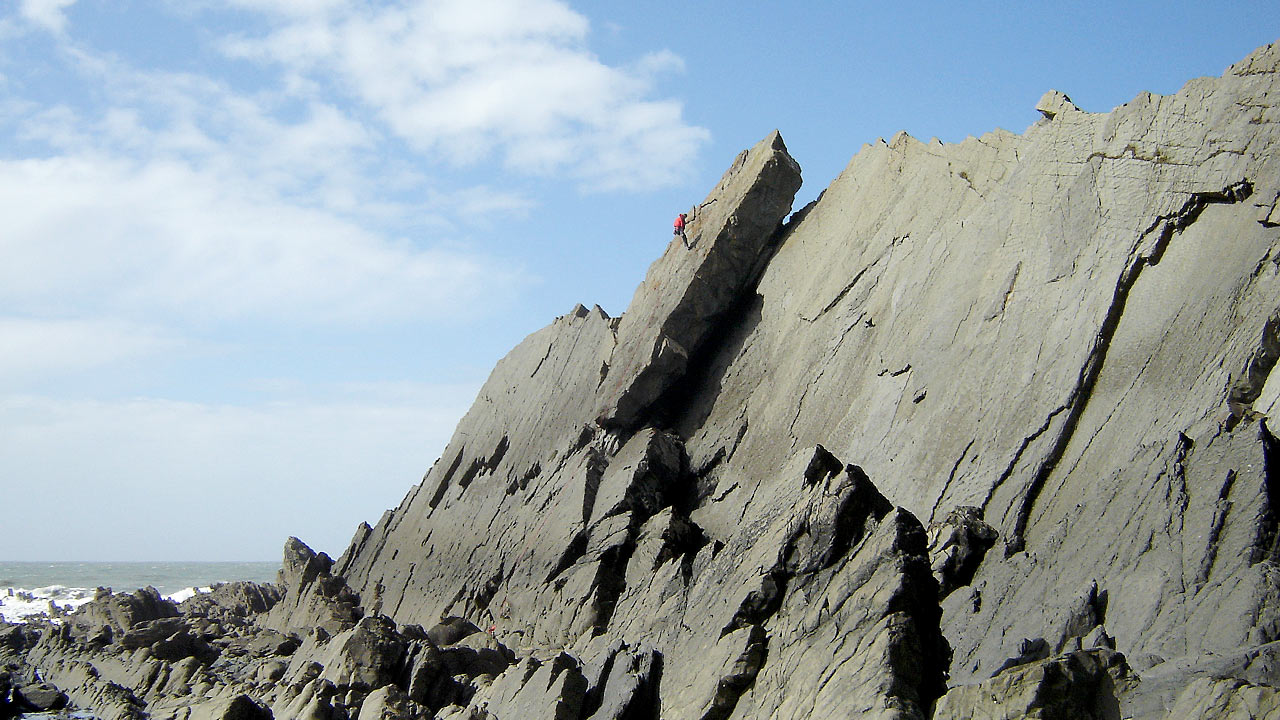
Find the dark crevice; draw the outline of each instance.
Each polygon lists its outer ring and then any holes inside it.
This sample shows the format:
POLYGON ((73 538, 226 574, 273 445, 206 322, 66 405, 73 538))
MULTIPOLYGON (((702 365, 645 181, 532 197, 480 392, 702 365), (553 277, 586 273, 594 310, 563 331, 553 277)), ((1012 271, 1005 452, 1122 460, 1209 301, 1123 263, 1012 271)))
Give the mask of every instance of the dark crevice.
POLYGON ((587 452, 583 497, 582 520, 584 524, 589 523, 602 479, 609 462, 597 448, 593 448, 587 452))
POLYGON ((642 691, 638 691, 633 701, 617 720, 659 720, 661 707, 660 696, 661 681, 663 676, 664 657, 660 652, 653 650, 649 678, 642 691))
POLYGON ((586 554, 589 535, 585 529, 578 531, 565 549, 545 580, 543 584, 549 584, 558 576, 570 567, 586 554))
POLYGON ((490 472, 495 470, 503 458, 510 447, 509 439, 505 434, 500 440, 492 453, 486 461, 484 465, 485 469, 490 472))
POLYGON ((804 481, 806 486, 812 486, 821 481, 832 477, 845 469, 843 463, 823 447, 818 445, 803 473, 804 481))
POLYGON ((953 465, 943 486, 931 509, 929 516, 929 521, 933 522, 939 507, 955 478, 961 464, 974 444, 976 440, 971 439, 953 465))
POLYGON ((912 365, 909 363, 895 371, 891 371, 886 368, 877 373, 877 377, 881 377, 885 376, 896 377, 900 376, 908 372, 912 369, 912 365))
POLYGON ((1009 463, 991 486, 980 508, 985 512, 996 492, 1011 475, 1017 467, 1023 454, 1033 442, 1046 432, 1052 424, 1055 417, 1066 410, 1067 406, 1063 405, 1056 408, 1048 414, 1043 424, 1032 433, 1024 437, 1009 463))
POLYGON ((916 702, 922 713, 927 717, 933 705, 947 690, 947 679, 953 656, 952 647, 941 630, 942 608, 937 599, 941 596, 939 585, 929 566, 927 533, 917 517, 903 510, 898 510, 900 521, 894 546, 901 555, 900 565, 903 582, 902 590, 892 597, 881 617, 900 612, 911 618, 921 670, 913 694, 909 688, 901 688, 898 694, 916 702))
POLYGON ((583 425, 578 435, 565 456, 567 458, 573 455, 592 442, 595 436, 595 432, 591 426, 587 425, 583 425))
POLYGON ((471 603, 478 615, 488 609, 493 599, 502 585, 505 574, 505 560, 499 567, 485 582, 481 587, 474 592, 471 603))
MULTIPOLYGON (((838 504, 831 523, 816 527, 803 518, 791 528, 772 566, 763 570, 759 586, 747 593, 731 620, 720 632, 721 637, 746 626, 763 624, 779 610, 789 584, 795 577, 812 575, 833 566, 853 547, 863 539, 872 520, 882 519, 892 511, 893 505, 881 494, 861 468, 855 465, 845 465, 846 480, 839 491, 838 504)), ((806 471, 806 477, 816 465, 824 474, 829 466, 825 458, 832 456, 819 445, 806 471)))
POLYGON ((1218 541, 1225 523, 1226 517, 1230 509, 1229 495, 1237 478, 1236 470, 1228 470, 1214 508, 1214 512, 1205 542, 1205 551, 1198 568, 1194 583, 1200 584, 1207 581, 1217 556, 1218 548, 1218 541))
POLYGON ((1267 319, 1260 336, 1258 346, 1233 380, 1229 388, 1227 401, 1231 414, 1225 427, 1230 432, 1242 420, 1251 418, 1257 414, 1252 411, 1252 403, 1258 399, 1272 370, 1280 357, 1280 314, 1267 319))
POLYGON ((462 461, 465 450, 465 446, 460 448, 456 456, 443 476, 437 486, 432 498, 428 504, 431 509, 435 508, 443 497, 455 472, 456 472, 462 461))
POLYGON ((705 711, 700 720, 727 720, 732 714, 740 698, 754 683, 756 676, 767 660, 768 648, 768 638, 762 627, 755 625, 751 627, 746 647, 740 657, 731 666, 731 673, 719 679, 710 707, 705 711))
POLYGON ((512 495, 517 491, 521 491, 525 490, 533 479, 540 475, 542 470, 540 462, 535 461, 518 479, 513 479, 508 485, 506 492, 507 495, 512 495))
POLYGON ((891 239, 889 245, 884 248, 877 257, 857 272, 853 278, 824 308, 811 318, 801 316, 801 320, 807 323, 813 323, 840 304, 849 293, 862 279, 869 271, 877 267, 901 242, 905 237, 891 239))
POLYGON ((1249 181, 1243 180, 1218 191, 1192 194, 1179 210, 1170 215, 1158 217, 1143 234, 1143 238, 1155 232, 1156 238, 1147 254, 1136 253, 1119 277, 1112 298, 1089 353, 1065 405, 1069 411, 1049 451, 1037 469, 1017 508, 1013 529, 1008 538, 1005 551, 1006 557, 1019 552, 1025 547, 1025 530, 1035 503, 1048 478, 1065 452, 1086 406, 1091 392, 1100 374, 1121 319, 1130 293, 1145 268, 1159 263, 1172 238, 1193 223, 1208 205, 1242 202, 1252 194, 1253 188, 1249 181))
POLYGON ((553 348, 553 343, 549 342, 546 351, 533 370, 530 374, 530 378, 536 375, 544 363, 549 357, 553 348))
POLYGON ((745 345, 747 339, 760 321, 763 299, 757 292, 760 278, 792 230, 812 207, 811 203, 778 227, 761 250, 752 269, 747 275, 735 300, 729 303, 720 314, 708 321, 708 329, 696 347, 690 348, 684 374, 672 380, 665 391, 651 404, 646 413, 650 423, 659 428, 685 428, 684 437, 691 437, 692 429, 703 425, 713 406, 707 399, 718 396, 721 378, 745 345))
MULTIPOLYGON (((394 618, 398 616, 400 608, 403 602, 408 595, 407 591, 412 580, 416 567, 416 563, 409 563, 405 580, 403 584, 395 607, 389 615, 390 617, 394 618)), ((460 589, 459 596, 463 592, 460 589)), ((454 602, 459 598, 455 597, 454 602)))
POLYGON ((626 645, 611 648, 598 674, 599 680, 595 685, 589 687, 583 698, 582 705, 579 717, 584 718, 590 718, 601 706, 603 699, 603 692, 615 664, 619 660, 619 656, 626 651, 626 645))
POLYGON ((845 287, 821 310, 812 318, 801 317, 801 319, 808 323, 815 322, 832 309, 838 305, 859 282, 870 269, 872 269, 879 260, 877 259, 876 263, 863 267, 845 287))
POLYGON ((1259 530, 1259 539, 1255 546, 1251 562, 1268 561, 1276 562, 1280 560, 1280 539, 1276 530, 1280 523, 1277 518, 1278 510, 1277 503, 1280 503, 1280 442, 1269 430, 1266 419, 1259 420, 1259 438, 1262 445, 1264 461, 1264 481, 1265 503, 1259 530))
POLYGON ((606 632, 610 621, 619 599, 626 588, 626 567, 635 550, 639 527, 634 524, 629 528, 626 540, 622 543, 609 548, 601 555, 597 568, 595 583, 596 588, 592 601, 595 611, 593 635, 600 636, 606 632))

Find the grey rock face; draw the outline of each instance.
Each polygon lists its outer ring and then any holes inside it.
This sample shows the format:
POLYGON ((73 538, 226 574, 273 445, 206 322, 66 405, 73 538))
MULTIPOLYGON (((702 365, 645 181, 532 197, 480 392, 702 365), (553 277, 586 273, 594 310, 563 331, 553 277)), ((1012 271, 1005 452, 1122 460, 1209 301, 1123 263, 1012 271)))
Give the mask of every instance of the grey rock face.
POLYGON ((306 632, 313 628, 322 628, 326 633, 333 634, 350 629, 363 616, 363 609, 358 605, 359 599, 348 587, 344 579, 331 573, 333 562, 324 552, 317 554, 296 537, 290 537, 286 543, 283 562, 278 581, 282 594, 269 608, 270 612, 262 623, 268 627, 284 632, 306 632))
POLYGON ((987 552, 994 544, 998 536, 997 531, 982 521, 980 509, 972 506, 961 506, 952 509, 944 519, 929 525, 929 548, 933 572, 940 585, 941 597, 945 597, 959 587, 968 585, 987 552))
POLYGON ((247 582, 235 582, 231 583, 220 583, 207 592, 198 593, 185 601, 178 607, 184 615, 196 615, 217 620, 226 620, 230 618, 245 618, 268 611, 281 599, 280 589, 274 585, 265 585, 247 582))
POLYGON ((80 607, 74 615, 70 625, 72 634, 79 638, 85 639, 100 635, 109 637, 124 634, 139 624, 179 616, 176 604, 163 598, 155 588, 149 587, 129 593, 111 593, 109 589, 99 589, 94 600, 80 607))
MULTIPOLYGON (((976 718, 1032 718, 1086 720, 1109 720, 1122 717, 1118 696, 1133 681, 1123 656, 1106 649, 1084 652, 1076 652, 1010 670, 980 684, 953 689, 939 701, 933 716, 936 720, 972 720, 976 718)), ((1205 717, 1192 714, 1176 717, 1205 717)))
POLYGON ((739 157, 712 193, 690 213, 690 247, 677 240, 654 265, 622 319, 580 306, 522 342, 498 364, 440 459, 395 509, 359 529, 337 563, 291 538, 275 591, 227 591, 225 599, 178 609, 107 597, 39 637, 0 633, 0 650, 112 720, 249 696, 281 718, 620 718, 1236 717, 1274 715, 1280 676, 1280 443, 1272 432, 1280 402, 1280 48, 1268 45, 1217 78, 1198 78, 1170 97, 1145 94, 1107 114, 1085 112, 1054 90, 1036 104, 1043 118, 1021 135, 999 131, 951 145, 899 136, 865 146, 817 201, 787 218, 800 175, 776 133, 739 157), (186 636, 206 642, 216 655, 176 652, 186 636))
MULTIPOLYGON (((1195 80, 1174 97, 1142 96, 1107 115, 1083 112, 1059 92, 1037 103, 1045 118, 1020 136, 1001 131, 955 145, 921 143, 903 134, 865 147, 819 200, 771 237, 785 209, 757 236, 762 267, 731 275, 729 301, 704 302, 688 277, 704 271, 678 241, 656 264, 611 336, 588 342, 572 316, 534 337, 504 360, 442 461, 400 507, 355 542, 342 561, 358 593, 380 584, 402 622, 458 611, 524 647, 568 647, 590 668, 607 650, 606 640, 651 643, 664 660, 659 704, 670 716, 806 716, 828 697, 861 698, 867 711, 926 715, 944 669, 956 684, 983 682, 1000 668, 1036 667, 1061 651, 1111 646, 1148 663, 1269 643, 1276 619, 1275 542, 1266 477, 1272 437, 1260 420, 1280 397, 1268 327, 1277 310, 1277 235, 1271 220, 1276 197, 1275 48, 1264 48, 1221 78, 1195 80), (893 513, 873 512, 879 532, 929 525, 928 545, 878 541, 879 558, 905 552, 895 568, 929 567, 935 596, 903 621, 918 627, 917 669, 865 662, 871 639, 846 666, 829 656, 817 622, 800 614, 846 567, 881 562, 812 534, 817 560, 781 562, 775 554, 789 545, 786 523, 770 534, 771 520, 840 512, 792 484, 799 456, 823 472, 824 461, 802 450, 816 445, 857 462, 893 513), (633 483, 637 444, 655 436, 657 422, 686 456, 666 481, 633 483), (775 680, 812 666, 865 668, 865 674, 798 691, 775 680), (572 396, 595 400, 589 415, 538 385, 548 368, 573 382, 572 396), (533 443, 524 410, 497 410, 498 388, 511 405, 548 407, 549 431, 533 443), (649 506, 614 502, 623 485, 664 488, 649 506), (686 302, 711 310, 689 314, 692 342, 666 330, 686 302), (952 661, 927 630, 939 604, 952 661), (761 665, 753 661, 752 626, 766 632, 761 665), (470 467, 468 489, 439 481, 470 467), (675 686, 696 660, 702 671, 688 688, 675 686), (439 540, 444 527, 462 527, 465 538, 439 540)), ((895 571, 843 601, 857 603, 928 584, 917 571, 895 571)), ((860 637, 907 638, 889 621, 853 625, 860 637)), ((705 214, 734 190, 695 211, 691 238, 708 225, 705 214)), ((839 618, 832 639, 850 630, 839 618)))
POLYGON ((663 257, 653 264, 619 324, 617 343, 603 379, 599 422, 607 427, 633 428, 641 424, 646 409, 683 374, 691 355, 698 351, 717 320, 738 297, 760 263, 762 253, 788 213, 801 182, 799 166, 787 152, 781 137, 776 131, 738 157, 707 198, 688 215, 691 249, 672 241, 663 257))

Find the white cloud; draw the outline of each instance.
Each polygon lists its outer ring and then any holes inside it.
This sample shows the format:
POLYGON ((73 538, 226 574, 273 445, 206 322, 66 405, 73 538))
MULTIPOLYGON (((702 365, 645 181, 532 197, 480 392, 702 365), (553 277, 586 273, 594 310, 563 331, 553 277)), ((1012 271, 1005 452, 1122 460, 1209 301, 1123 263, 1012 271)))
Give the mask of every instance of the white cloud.
POLYGON ((5 498, 28 497, 21 512, 11 513, 0 539, 0 557, 39 559, 275 559, 287 535, 298 535, 318 550, 341 553, 360 521, 373 523, 417 481, 442 448, 478 387, 474 385, 361 387, 359 397, 245 407, 141 398, 110 402, 60 400, 37 396, 0 396, 0 426, 6 429, 0 448, 5 498))
POLYGON ((296 206, 269 195, 261 197, 218 174, 198 171, 180 162, 155 160, 143 163, 85 155, 50 159, 0 162, 0 196, 7 198, 6 232, 0 236, 0 299, 27 312, 93 307, 96 311, 222 319, 261 317, 307 322, 358 321, 465 315, 502 301, 521 284, 519 276, 472 254, 420 247, 383 237, 326 210, 296 206))
POLYGON ((64 10, 74 4, 76 0, 21 0, 20 9, 21 16, 28 21, 42 28, 55 33, 61 33, 65 28, 67 22, 64 10))
POLYGON ((182 343, 161 329, 117 320, 47 320, 27 318, 0 317, 0 345, 6 349, 0 356, 0 385, 61 372, 85 370, 170 350, 182 343))
POLYGON ((338 11, 327 8, 291 15, 281 28, 262 38, 236 38, 223 48, 234 57, 274 61, 295 75, 323 77, 335 72, 346 88, 396 133, 421 151, 445 157, 457 164, 469 164, 497 154, 511 171, 538 174, 568 173, 593 189, 633 189, 668 185, 680 180, 688 159, 709 137, 707 130, 685 124, 679 101, 649 99, 657 75, 681 69, 680 59, 668 51, 647 55, 630 68, 607 66, 585 48, 588 20, 557 0, 419 0, 398 6, 338 11))

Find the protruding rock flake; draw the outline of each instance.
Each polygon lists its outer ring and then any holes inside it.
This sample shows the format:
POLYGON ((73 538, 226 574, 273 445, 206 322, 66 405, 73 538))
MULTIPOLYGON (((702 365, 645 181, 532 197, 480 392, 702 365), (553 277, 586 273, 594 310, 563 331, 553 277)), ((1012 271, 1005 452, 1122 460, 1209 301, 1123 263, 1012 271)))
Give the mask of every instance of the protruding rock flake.
POLYGON ((817 200, 791 215, 801 173, 776 131, 738 157, 659 258, 619 319, 582 303, 527 338, 498 363, 437 462, 375 525, 361 524, 337 562, 290 537, 277 584, 231 583, 176 605, 151 589, 100 596, 52 623, 0 627, 0 714, 67 701, 106 720, 418 720, 744 720, 820 718, 1280 718, 1280 371, 1280 47, 1259 49, 1218 78, 1195 78, 1174 96, 1145 93, 1106 114, 1083 111, 1054 89, 1035 104, 1042 116, 1021 135, 999 130, 952 145, 901 134, 865 145, 817 200))
POLYGON ((1058 115, 1065 112, 1079 112, 1080 110, 1070 99, 1066 94, 1056 90, 1050 90, 1043 95, 1034 108, 1047 119, 1052 120, 1058 115))
POLYGON ((779 133, 775 131, 755 146, 741 153, 705 200, 690 211, 687 232, 691 249, 673 240, 662 257, 653 264, 618 326, 618 340, 607 376, 603 380, 598 422, 604 426, 630 430, 643 423, 645 410, 683 376, 691 356, 698 352, 713 328, 750 282, 790 210, 801 181, 799 165, 790 157, 779 133))

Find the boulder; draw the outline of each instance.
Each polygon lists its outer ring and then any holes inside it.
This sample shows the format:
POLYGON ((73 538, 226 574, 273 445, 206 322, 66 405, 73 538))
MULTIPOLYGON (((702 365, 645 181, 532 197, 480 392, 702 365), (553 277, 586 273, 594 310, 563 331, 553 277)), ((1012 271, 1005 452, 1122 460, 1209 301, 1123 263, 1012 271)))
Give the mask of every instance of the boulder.
POLYGON ((190 634, 190 626, 188 621, 181 617, 172 617, 138 623, 120 636, 119 643, 124 649, 132 651, 142 647, 149 646, 179 633, 190 634))
POLYGON ((23 712, 44 712, 61 709, 67 705, 68 699, 65 693, 48 683, 39 683, 35 684, 22 685, 13 689, 13 704, 23 712))
MULTIPOLYGON (((267 612, 280 600, 282 593, 277 585, 248 582, 218 583, 208 591, 196 594, 179 605, 180 612, 186 617, 204 617, 213 619, 244 618, 267 612)), ((291 573, 300 575, 295 567, 291 573)))
POLYGON ((461 617, 452 616, 442 620, 426 632, 426 637, 437 646, 444 646, 451 645, 470 635, 481 631, 474 624, 461 617))
POLYGON ((291 536, 285 544, 282 567, 278 574, 278 581, 283 593, 260 622, 263 626, 288 634, 301 634, 318 627, 331 634, 342 632, 352 627, 363 615, 359 597, 349 588, 344 578, 332 574, 333 560, 323 553, 315 553, 299 539, 291 536))
MULTIPOLYGON (((973 718, 1055 718, 1079 720, 1114 720, 1121 717, 1119 695, 1135 682, 1122 654, 1110 650, 1096 649, 1035 661, 1003 672, 979 684, 952 688, 938 701, 933 716, 934 720, 969 720, 973 718)), ((1174 714, 1169 717, 1216 717, 1211 715, 1174 714)))
POLYGON ((941 597, 945 597, 958 588, 968 585, 986 553, 995 544, 998 534, 995 529, 983 522, 980 508, 969 506, 960 506, 952 509, 942 521, 931 523, 929 530, 929 551, 933 573, 939 584, 941 597))
POLYGON ((362 619, 355 627, 336 636, 327 643, 327 651, 320 662, 324 667, 323 678, 337 686, 359 685, 375 689, 393 682, 397 677, 407 645, 406 641, 397 631, 394 624, 383 616, 370 616, 362 619))
POLYGON ((186 720, 273 720, 273 715, 267 707, 245 694, 239 694, 229 699, 221 699, 192 705, 186 720))
POLYGON ((396 685, 387 685, 370 693, 363 701, 357 720, 408 720, 416 716, 406 695, 396 685))
POLYGON ((87 639, 102 635, 104 627, 108 628, 111 635, 118 637, 126 633, 136 625, 168 618, 176 618, 179 614, 176 604, 162 597, 154 587, 148 587, 129 593, 113 593, 108 589, 99 589, 94 600, 79 607, 68 617, 72 633, 78 639, 87 639))

